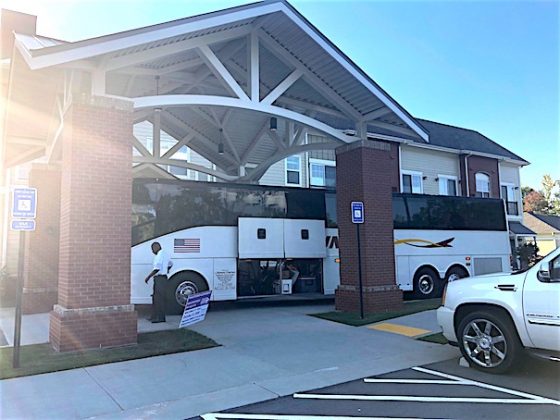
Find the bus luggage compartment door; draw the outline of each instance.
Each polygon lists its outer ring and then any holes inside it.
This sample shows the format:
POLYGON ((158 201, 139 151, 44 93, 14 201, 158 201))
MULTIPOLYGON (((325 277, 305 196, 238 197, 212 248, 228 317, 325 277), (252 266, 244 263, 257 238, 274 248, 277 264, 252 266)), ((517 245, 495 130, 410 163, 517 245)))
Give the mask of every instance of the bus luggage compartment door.
POLYGON ((276 258, 284 258, 284 219, 258 218, 240 218, 238 220, 238 242, 239 258, 244 259, 257 258, 261 259, 276 258))
POLYGON ((326 254, 325 239, 326 239, 325 222, 322 220, 314 220, 284 219, 284 249, 286 258, 325 258, 326 254))

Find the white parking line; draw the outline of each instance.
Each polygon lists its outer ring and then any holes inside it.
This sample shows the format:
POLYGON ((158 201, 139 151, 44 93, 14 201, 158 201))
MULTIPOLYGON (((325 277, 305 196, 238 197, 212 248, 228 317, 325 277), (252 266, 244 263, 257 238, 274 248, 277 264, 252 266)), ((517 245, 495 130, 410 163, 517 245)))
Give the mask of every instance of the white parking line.
POLYGON ((519 391, 501 387, 480 382, 432 370, 420 367, 414 367, 411 369, 421 372, 445 378, 459 382, 465 385, 473 385, 479 387, 521 397, 533 400, 548 404, 560 405, 560 401, 551 399, 544 397, 519 391))
POLYGON ((228 414, 220 413, 209 413, 200 416, 205 420, 235 419, 256 420, 332 420, 408 420, 431 420, 429 419, 414 418, 386 417, 365 417, 337 416, 327 415, 329 416, 313 415, 282 415, 260 414, 226 413, 228 414))
POLYGON ((345 400, 368 401, 390 401, 413 402, 426 402, 449 403, 481 403, 504 404, 546 404, 545 400, 537 399, 508 399, 486 398, 454 397, 405 396, 399 395, 349 395, 345 394, 341 395, 327 394, 294 394, 293 398, 306 399, 331 400, 345 400))
POLYGON ((413 379, 385 379, 369 378, 365 378, 364 381, 366 383, 382 383, 405 384, 424 384, 447 385, 464 385, 458 381, 452 380, 435 380, 413 379))

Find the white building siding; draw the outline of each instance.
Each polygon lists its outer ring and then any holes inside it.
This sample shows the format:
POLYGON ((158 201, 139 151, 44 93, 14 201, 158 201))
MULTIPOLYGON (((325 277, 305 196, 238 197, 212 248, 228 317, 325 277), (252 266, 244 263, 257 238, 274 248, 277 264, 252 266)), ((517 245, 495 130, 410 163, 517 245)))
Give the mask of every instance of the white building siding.
POLYGON ((435 151, 426 149, 403 146, 401 149, 401 171, 405 170, 412 171, 421 172, 425 179, 423 179, 423 192, 426 194, 439 194, 439 183, 435 180, 440 175, 456 176, 459 181, 460 177, 459 160, 458 155, 450 153, 435 151))
MULTIPOLYGON (((281 186, 286 186, 286 164, 284 159, 272 165, 266 173, 260 178, 259 183, 260 185, 281 186)), ((301 170, 300 175, 301 183, 300 187, 307 188, 309 184, 308 179, 308 158, 306 153, 302 153, 304 154, 300 154, 301 158, 301 170)), ((294 184, 289 186, 295 186, 294 184)))
POLYGON ((519 168, 517 165, 513 165, 505 163, 500 163, 500 183, 511 183, 517 185, 515 186, 520 186, 520 179, 519 168))
MULTIPOLYGON (((499 163, 500 177, 500 182, 501 186, 505 184, 509 184, 514 186, 513 192, 515 195, 514 199, 517 203, 518 211, 518 215, 508 214, 508 219, 512 220, 521 221, 523 220, 523 206, 521 190, 520 173, 520 166, 506 163, 499 163)), ((500 193, 502 194, 501 188, 500 193)))

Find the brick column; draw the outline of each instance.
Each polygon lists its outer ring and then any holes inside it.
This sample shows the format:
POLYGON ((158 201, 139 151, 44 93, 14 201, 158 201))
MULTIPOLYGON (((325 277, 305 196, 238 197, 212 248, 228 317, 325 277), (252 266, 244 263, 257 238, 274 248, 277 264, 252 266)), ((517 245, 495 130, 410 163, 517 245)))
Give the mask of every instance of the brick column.
POLYGON ((130 303, 131 210, 132 156, 132 109, 130 103, 106 98, 92 97, 73 104, 66 117, 62 141, 63 153, 61 193, 60 249, 58 299, 50 318, 50 341, 56 351, 66 351, 133 344, 137 341, 137 315, 130 303))
POLYGON ((27 233, 24 264, 24 282, 22 308, 23 313, 27 314, 49 312, 57 302, 58 271, 59 261, 60 194, 61 175, 59 167, 39 164, 33 164, 29 176, 29 186, 36 188, 38 192, 36 227, 35 231, 27 233))
POLYGON ((360 141, 337 149, 336 161, 337 173, 337 216, 339 233, 340 265, 341 283, 335 294, 335 305, 337 310, 352 312, 359 312, 358 250, 357 246, 356 227, 351 221, 351 201, 360 201, 364 203, 365 222, 360 228, 364 313, 384 312, 398 309, 402 304, 402 291, 396 286, 392 205, 392 191, 398 191, 398 153, 395 153, 396 146, 389 143, 377 141, 360 141))

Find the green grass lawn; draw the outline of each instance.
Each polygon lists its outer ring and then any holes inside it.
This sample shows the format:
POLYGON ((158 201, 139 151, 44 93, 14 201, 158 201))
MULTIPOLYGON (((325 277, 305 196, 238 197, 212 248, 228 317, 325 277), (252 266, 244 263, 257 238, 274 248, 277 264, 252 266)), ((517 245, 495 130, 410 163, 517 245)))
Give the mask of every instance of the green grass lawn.
POLYGON ((347 312, 333 311, 324 313, 310 314, 308 315, 352 326, 361 326, 402 316, 416 313, 428 310, 436 309, 441 305, 441 301, 440 297, 435 299, 430 299, 404 302, 401 310, 390 312, 386 312, 371 314, 365 314, 364 319, 361 319, 359 312, 347 312))
POLYGON ((13 347, 0 348, 0 379, 4 379, 38 374, 109 363, 149 357, 168 354, 191 351, 215 347, 219 345, 208 337, 186 329, 175 329, 177 330, 162 331, 138 334, 138 345, 105 349, 97 349, 80 352, 56 353, 49 344, 41 344, 22 346, 20 352, 20 368, 16 369, 12 368, 13 347))

